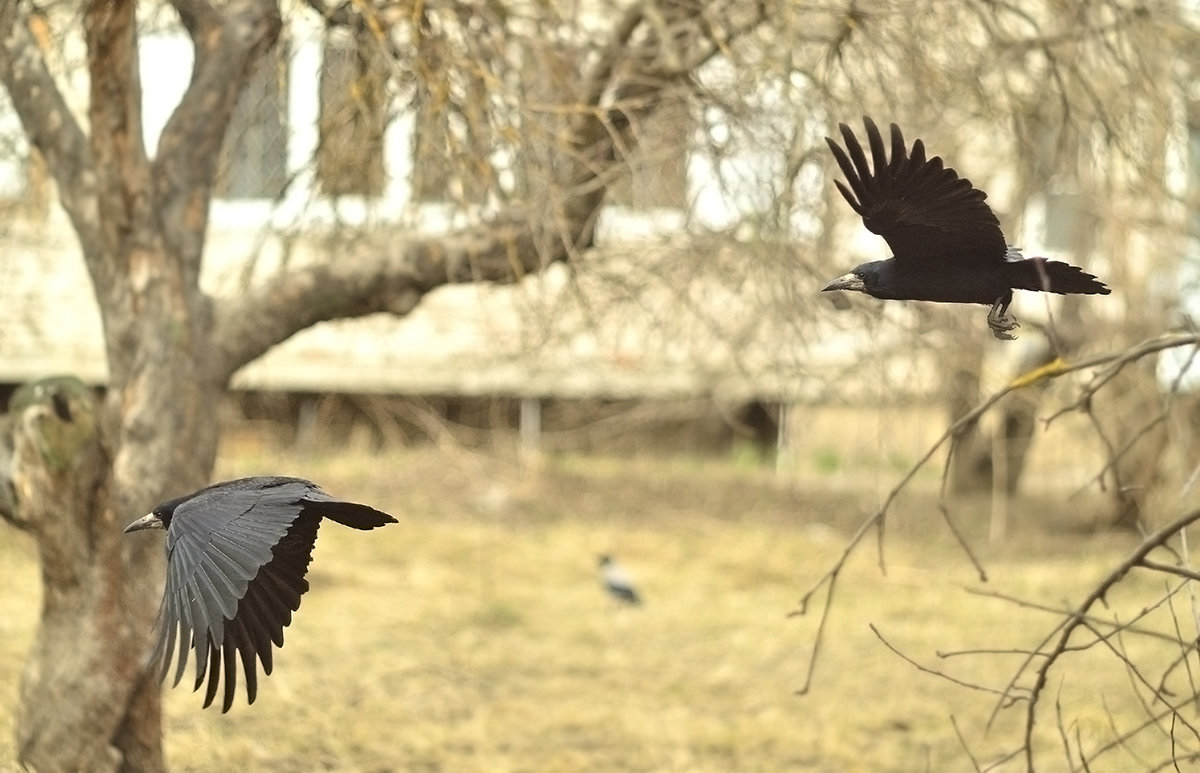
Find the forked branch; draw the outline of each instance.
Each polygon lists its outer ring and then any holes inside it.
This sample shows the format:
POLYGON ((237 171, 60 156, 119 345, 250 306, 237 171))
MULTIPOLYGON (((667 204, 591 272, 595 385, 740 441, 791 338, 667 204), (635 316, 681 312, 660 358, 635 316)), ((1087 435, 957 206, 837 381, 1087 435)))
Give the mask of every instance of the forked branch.
MULTIPOLYGON (((1070 654, 1100 644, 1123 661, 1134 676, 1137 688, 1159 697, 1167 695, 1131 660, 1119 638, 1124 634, 1147 635, 1156 640, 1170 639, 1168 645, 1178 643, 1183 649, 1169 669, 1175 672, 1195 648, 1195 637, 1170 637, 1140 623, 1143 617, 1164 604, 1190 580, 1200 580, 1200 573, 1185 565, 1182 559, 1169 564, 1151 555, 1169 546, 1172 539, 1184 529, 1200 520, 1200 508, 1190 510, 1144 538, 1141 544, 1103 577, 1075 607, 1063 610, 1030 604, 1060 617, 1052 631, 1029 651, 1007 685, 995 691, 1001 697, 995 711, 1021 701, 1025 706, 1023 738, 1018 754, 1023 755, 1029 770, 1034 770, 1034 731, 1038 723, 1038 709, 1051 671, 1070 654), (1147 604, 1133 620, 1106 620, 1095 609, 1128 574, 1140 569, 1183 580, 1156 604, 1147 604), (1079 641, 1081 629, 1092 636, 1085 642, 1079 641)), ((816 594, 823 591, 824 598, 804 684, 797 692, 809 692, 820 659, 826 625, 843 569, 869 533, 876 534, 879 569, 885 574, 885 524, 890 511, 898 496, 938 452, 950 445, 946 461, 948 467, 955 437, 1013 392, 1044 380, 1086 370, 1094 371, 1092 377, 1079 388, 1078 398, 1046 419, 1046 424, 1069 411, 1090 412, 1092 400, 1122 369, 1150 355, 1172 348, 1200 345, 1200 333, 1168 333, 1119 350, 1067 362, 1059 359, 1017 378, 952 423, 888 493, 882 505, 863 521, 825 573, 803 594, 793 615, 807 614, 816 594)), ((1178 708, 1192 703, 1196 696, 1190 695, 1183 700, 1165 701, 1147 714, 1158 727, 1169 717, 1173 726, 1194 732, 1188 719, 1178 714, 1178 708)), ((944 481, 940 511, 983 582, 988 577, 949 518, 944 481)), ((1080 746, 1075 751, 1085 763, 1107 750, 1104 746, 1088 754, 1080 746)), ((921 666, 905 655, 900 656, 924 671, 945 677, 941 672, 921 666)), ((1070 747, 1070 734, 1060 735, 1070 747)), ((885 645, 895 650, 876 632, 885 645)))

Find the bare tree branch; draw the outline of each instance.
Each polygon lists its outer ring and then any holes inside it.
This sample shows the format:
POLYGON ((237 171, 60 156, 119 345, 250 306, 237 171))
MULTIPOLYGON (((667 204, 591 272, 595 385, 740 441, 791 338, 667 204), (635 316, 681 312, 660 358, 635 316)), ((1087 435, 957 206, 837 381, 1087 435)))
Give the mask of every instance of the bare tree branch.
MULTIPOLYGON (((1123 561, 1111 570, 1066 617, 1058 634, 1056 643, 1045 653, 1045 659, 1034 671, 1035 678, 1031 690, 1025 714, 1024 746, 1027 769, 1034 770, 1034 755, 1033 735, 1037 720, 1038 700, 1047 683, 1048 674, 1068 649, 1072 637, 1080 627, 1088 627, 1087 618, 1091 608, 1104 600, 1112 588, 1122 580, 1131 569, 1145 565, 1148 555, 1166 542, 1179 531, 1200 520, 1200 509, 1188 512, 1150 535, 1123 561)), ((1104 641, 1108 638, 1101 635, 1100 640, 1104 641)))
POLYGON ((196 0, 174 0, 173 4, 190 35, 194 46, 193 74, 187 90, 162 131, 153 167, 154 188, 163 214, 164 234, 170 247, 183 262, 190 282, 198 282, 209 203, 225 132, 248 77, 265 52, 275 44, 283 24, 278 5, 274 0, 242 0, 227 4, 219 14, 209 3, 196 0))
POLYGON ((98 249, 100 242, 100 227, 97 203, 95 164, 89 142, 67 104, 46 64, 30 25, 44 25, 43 18, 31 16, 28 5, 17 0, 2 0, 0 7, 0 75, 30 141, 42 155, 59 188, 62 203, 76 230, 85 251, 98 249))
POLYGON ((531 225, 520 223, 504 226, 493 223, 452 236, 412 241, 397 248, 375 240, 333 249, 349 250, 351 254, 286 273, 247 293, 215 301, 214 338, 221 377, 225 378, 275 344, 320 321, 384 311, 402 315, 410 311, 427 291, 442 284, 478 281, 507 282, 539 270, 541 261, 564 259, 567 250, 560 246, 557 252, 542 254, 534 243, 531 225))
POLYGON ((149 189, 149 166, 143 142, 141 112, 141 88, 137 53, 136 4, 133 0, 98 1, 88 2, 84 9, 84 24, 88 55, 89 87, 88 114, 95 167, 104 256, 88 255, 99 293, 110 296, 128 267, 117 265, 116 256, 128 257, 130 251, 125 243, 140 223, 154 217, 153 203, 142 193, 149 189))
POLYGON ((921 672, 943 679, 959 686, 973 690, 992 694, 1007 698, 1007 694, 997 689, 963 680, 939 670, 923 665, 900 650, 883 636, 875 624, 871 623, 868 627, 884 646, 903 660, 921 672))
POLYGON ((1160 563, 1149 559, 1146 559, 1141 562, 1142 567, 1155 571, 1171 574, 1191 580, 1200 581, 1200 572, 1195 571, 1181 566, 1174 566, 1160 563))
POLYGON ((955 716, 951 715, 950 719, 955 732, 956 737, 960 745, 970 761, 973 769, 979 773, 983 770, 978 761, 975 755, 971 750, 969 745, 961 729, 955 716))
MULTIPOLYGON (((1009 394, 1042 381, 1087 369, 1096 369, 1095 375, 1080 389, 1079 397, 1068 407, 1055 412, 1046 423, 1072 409, 1087 412, 1090 408, 1092 396, 1124 368, 1154 353, 1181 346, 1194 346, 1200 343, 1200 336, 1191 332, 1164 334, 1123 349, 1083 358, 1073 363, 1058 359, 1018 377, 955 421, 889 492, 883 503, 848 540, 829 570, 818 579, 802 597, 794 614, 805 614, 815 594, 825 585, 825 595, 805 684, 797 691, 803 693, 809 689, 821 651, 824 632, 842 569, 868 532, 875 531, 879 542, 879 566, 884 571, 883 554, 884 525, 892 504, 920 470, 963 427, 976 421, 1009 394)), ((1192 510, 1148 536, 1136 550, 1097 584, 1080 604, 1062 614, 1063 618, 1049 635, 1035 648, 1026 652, 1025 660, 1005 687, 997 691, 1003 698, 993 711, 993 719, 1000 708, 1017 701, 1026 702, 1023 750, 1028 768, 1033 771, 1033 735, 1036 724, 1039 698, 1046 685, 1048 673, 1073 646, 1072 637, 1082 627, 1096 634, 1096 640, 1084 646, 1085 650, 1098 642, 1104 644, 1134 667, 1108 640, 1133 629, 1132 625, 1158 605, 1148 605, 1134 621, 1116 624, 1109 634, 1095 628, 1090 610, 1133 569, 1140 568, 1180 576, 1190 580, 1200 577, 1190 569, 1166 565, 1149 558, 1151 553, 1167 544, 1169 539, 1185 527, 1200 520, 1200 510, 1192 510), (1027 695, 1016 692, 1021 675, 1032 672, 1034 679, 1027 695)), ((946 517, 944 478, 940 509, 946 517)), ((1139 681, 1149 689, 1155 689, 1139 673, 1139 681)), ((984 579, 981 568, 967 549, 968 555, 984 579)), ((960 544, 967 548, 960 535, 955 532, 960 544)), ((1160 603, 1167 603, 1170 594, 1160 603)))
MULTIPOLYGON (((583 97, 568 110, 567 146, 559 149, 568 165, 560 197, 546 211, 535 214, 514 210, 494 220, 445 237, 391 243, 365 242, 353 249, 354 255, 282 274, 236 298, 214 300, 218 372, 224 378, 297 331, 323 320, 364 315, 376 312, 408 313, 424 293, 443 284, 479 281, 512 282, 553 262, 567 260, 591 244, 594 226, 618 162, 613 147, 622 141, 604 105, 611 99, 633 99, 653 110, 656 94, 672 86, 671 80, 663 77, 655 56, 660 42, 634 38, 645 18, 642 4, 633 5, 616 25, 599 57, 583 74, 583 97)), ((733 6, 723 9, 731 16, 723 26, 710 18, 704 27, 706 35, 689 54, 688 65, 694 68, 716 55, 730 41, 755 29, 763 20, 763 6, 755 4, 753 14, 733 6)), ((333 12, 320 3, 312 5, 328 20, 333 12)))
POLYGON ((221 23, 220 16, 212 3, 207 0, 169 0, 171 5, 175 8, 184 26, 193 38, 207 31, 215 30, 221 23))

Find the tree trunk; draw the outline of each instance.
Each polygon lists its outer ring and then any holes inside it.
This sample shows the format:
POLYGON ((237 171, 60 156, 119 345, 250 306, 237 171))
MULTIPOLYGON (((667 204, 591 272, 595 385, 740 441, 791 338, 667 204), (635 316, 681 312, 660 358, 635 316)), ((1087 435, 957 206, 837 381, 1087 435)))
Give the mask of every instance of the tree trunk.
MULTIPOLYGON (((1107 388, 1097 393, 1090 409, 1096 431, 1101 435, 1106 452, 1108 468, 1105 477, 1113 506, 1112 525, 1118 528, 1151 530, 1163 524, 1154 521, 1155 509, 1146 505, 1161 481, 1163 459, 1170 445, 1169 420, 1153 360, 1136 363, 1126 367, 1109 382, 1107 388)), ((1173 506, 1157 508, 1158 512, 1175 512, 1173 506)))
POLYGON ((83 386, 63 397, 63 386, 40 387, 40 396, 15 416, 13 476, 19 524, 33 534, 40 554, 44 595, 41 625, 23 678, 17 731, 21 762, 37 770, 153 771, 162 770, 159 675, 150 662, 155 615, 164 580, 162 539, 133 539, 121 533, 123 526, 163 499, 198 487, 208 480, 215 457, 217 433, 210 414, 220 392, 215 383, 198 376, 195 363, 204 360, 181 348, 172 321, 150 312, 138 318, 136 370, 111 387, 106 400, 98 406, 83 386), (76 447, 47 454, 45 437, 73 427, 76 447))
MULTIPOLYGON (((952 423, 974 408, 980 393, 980 378, 985 350, 977 340, 967 337, 974 334, 956 328, 952 334, 959 340, 950 348, 948 372, 944 384, 943 404, 952 423)), ((951 460, 950 487, 952 492, 960 494, 990 490, 992 476, 992 465, 990 439, 981 432, 977 421, 962 428, 953 439, 953 456, 951 460)))
MULTIPOLYGON (((83 384, 70 379, 52 379, 24 388, 22 398, 14 400, 12 477, 17 503, 14 522, 31 533, 39 550, 44 595, 41 624, 22 681, 17 730, 20 761, 35 770, 152 771, 163 769, 160 724, 160 690, 156 669, 149 668, 156 605, 147 601, 162 593, 162 540, 132 540, 122 534, 123 525, 146 510, 144 502, 162 495, 156 482, 165 476, 148 464, 113 466, 111 429, 122 424, 113 419, 129 392, 113 391, 102 405, 83 384)), ((193 423, 191 431, 165 433, 189 444, 197 452, 187 466, 177 467, 181 489, 204 481, 213 460, 215 433, 211 422, 193 423)), ((187 428, 189 423, 176 421, 176 428, 187 428)), ((188 385, 170 384, 167 391, 188 385)))
POLYGON ((163 131, 153 161, 144 149, 134 0, 91 0, 82 7, 90 90, 86 133, 61 94, 30 28, 46 21, 19 0, 0 0, 0 75, 28 137, 44 158, 79 241, 101 311, 109 372, 106 397, 99 405, 79 382, 57 380, 29 388, 15 420, 11 503, 0 496, 0 514, 33 534, 40 553, 45 597, 41 623, 22 684, 17 738, 22 764, 43 771, 155 771, 163 769, 160 691, 152 654, 155 614, 164 583, 162 539, 122 535, 122 527, 161 500, 193 490, 209 480, 217 444, 216 405, 234 372, 292 334, 320 321, 386 311, 404 315, 433 288, 452 282, 513 281, 589 246, 614 161, 606 101, 622 78, 668 85, 717 54, 733 37, 758 27, 763 13, 757 9, 722 27, 705 18, 706 38, 689 47, 678 72, 629 73, 623 58, 653 69, 665 40, 634 32, 650 24, 639 4, 626 11, 602 55, 587 65, 571 120, 565 163, 563 196, 540 202, 545 212, 512 212, 494 222, 436 239, 376 242, 369 253, 285 272, 235 297, 212 299, 200 290, 199 277, 213 181, 225 128, 255 64, 278 38, 282 20, 276 0, 248 0, 220 4, 172 0, 196 54, 191 81, 163 131))
POLYGON ((211 301, 197 287, 215 159, 246 74, 279 33, 278 9, 270 2, 230 6, 240 19, 221 19, 208 5, 180 4, 180 17, 197 42, 194 78, 151 162, 143 147, 135 4, 129 0, 90 2, 83 9, 89 73, 89 137, 75 122, 37 49, 23 10, 11 0, 0 3, 0 23, 9 31, 0 42, 0 73, 26 130, 55 177, 62 203, 77 232, 101 311, 109 370, 106 399, 97 406, 85 391, 58 381, 31 390, 15 421, 12 468, 16 503, 11 519, 32 533, 40 554, 44 591, 41 625, 23 678, 17 731, 20 762, 36 770, 154 771, 163 770, 159 675, 150 662, 156 611, 164 580, 162 540, 126 538, 122 527, 163 499, 195 489, 208 480, 215 458, 217 428, 211 415, 227 380, 213 373, 211 301))
MULTIPOLYGON (((999 425, 996 429, 1002 436, 1004 480, 999 482, 1001 491, 1010 496, 1016 493, 1028 459, 1037 427, 1037 414, 1043 396, 1051 383, 1050 379, 1044 379, 1008 396, 999 411, 999 425)), ((1045 347, 1039 348, 1023 359, 1016 372, 1018 376, 1050 363, 1057 357, 1048 343, 1045 347)), ((1071 347, 1072 352, 1078 347, 1071 347)))

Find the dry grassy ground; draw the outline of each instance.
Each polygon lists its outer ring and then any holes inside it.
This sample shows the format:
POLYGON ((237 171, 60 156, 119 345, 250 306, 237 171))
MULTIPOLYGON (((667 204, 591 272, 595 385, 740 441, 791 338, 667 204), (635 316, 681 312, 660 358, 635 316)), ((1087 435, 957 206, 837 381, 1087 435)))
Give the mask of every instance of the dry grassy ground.
MULTIPOLYGON (((968 680, 1001 686, 1018 661, 1007 654, 937 659, 936 650, 1028 647, 1050 630, 1048 616, 966 592, 980 585, 924 494, 904 499, 888 530, 888 575, 880 576, 871 547, 845 570, 812 691, 801 697, 817 620, 788 616, 801 593, 828 567, 856 522, 876 504, 876 484, 863 493, 792 486, 765 472, 694 462, 551 460, 534 476, 493 458, 426 450, 312 459, 241 446, 221 457, 219 477, 272 472, 312 476, 335 494, 374 504, 397 515, 402 523, 367 535, 328 524, 321 531, 305 600, 254 706, 239 704, 227 715, 200 709, 201 697, 180 687, 166 696, 169 765, 176 771, 581 771, 970 770, 972 765, 951 721, 956 721, 972 753, 984 759, 1015 745, 1021 716, 1009 709, 984 733, 995 698, 919 672, 882 646, 868 623, 912 657, 968 680), (595 556, 612 551, 637 575, 647 603, 639 609, 616 608, 597 586, 595 556)), ((1014 503, 1007 545, 988 548, 985 524, 969 504, 957 509, 992 578, 986 587, 1056 604, 1073 599, 1134 543, 1127 537, 1064 532, 1063 521, 1087 520, 1086 504, 1060 513, 1053 504, 1014 503)), ((13 756, 12 726, 19 671, 37 613, 36 563, 27 539, 0 528, 0 767, 13 756)), ((1045 714, 1052 720, 1054 699, 1082 738, 1100 740, 1110 731, 1100 696, 1126 725, 1139 717, 1124 670, 1100 660, 1057 673, 1045 714)), ((1050 720, 1040 736, 1049 770, 1065 768, 1050 720)), ((1140 770, 1144 761, 1118 750, 1093 770, 1140 770)))

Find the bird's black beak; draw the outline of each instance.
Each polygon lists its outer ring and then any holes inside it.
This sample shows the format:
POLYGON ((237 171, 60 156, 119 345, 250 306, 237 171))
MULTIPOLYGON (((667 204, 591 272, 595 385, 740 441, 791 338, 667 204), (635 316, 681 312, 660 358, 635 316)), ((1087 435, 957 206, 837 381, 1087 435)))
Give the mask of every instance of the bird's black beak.
POLYGON ((838 290, 845 290, 863 292, 865 291, 865 286, 861 277, 853 273, 849 273, 833 280, 823 287, 822 292, 838 290))
POLYGON ((151 513, 136 520, 127 525, 122 533, 127 533, 143 529, 164 528, 162 521, 156 514, 151 513))

